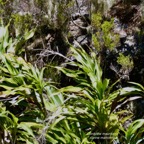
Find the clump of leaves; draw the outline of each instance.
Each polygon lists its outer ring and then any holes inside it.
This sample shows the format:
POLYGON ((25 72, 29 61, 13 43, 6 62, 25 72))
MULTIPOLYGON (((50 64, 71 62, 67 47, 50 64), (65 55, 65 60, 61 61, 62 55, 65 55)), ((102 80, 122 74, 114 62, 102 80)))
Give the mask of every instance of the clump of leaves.
POLYGON ((92 25, 94 30, 94 34, 93 32, 92 38, 93 44, 95 48, 98 52, 106 51, 107 50, 111 51, 114 50, 114 49, 118 43, 119 42, 119 38, 118 34, 115 34, 113 30, 113 26, 114 26, 113 24, 114 22, 112 18, 110 21, 103 21, 103 19, 101 15, 101 14, 97 13, 99 14, 92 14, 92 25))
POLYGON ((102 17, 100 13, 95 14, 94 12, 92 15, 91 21, 93 21, 91 23, 93 27, 97 27, 97 28, 101 26, 102 21, 102 17))
POLYGON ((124 141, 129 144, 140 144, 144 142, 144 134, 143 136, 144 132, 144 119, 140 119, 136 120, 130 124, 130 125, 126 130, 123 128, 121 128, 121 129, 123 133, 121 133, 122 135, 120 137, 120 142, 123 142, 124 141))
POLYGON ((34 26, 32 15, 28 13, 25 14, 21 13, 22 14, 19 13, 17 14, 13 14, 12 17, 14 23, 15 33, 16 37, 23 34, 23 32, 24 34, 26 30, 27 31, 33 28, 31 27, 34 26))
POLYGON ((133 69, 134 65, 132 58, 131 59, 130 55, 126 56, 124 54, 120 53, 118 58, 117 59, 117 63, 121 65, 122 67, 122 69, 133 69))
POLYGON ((26 30, 21 37, 19 34, 16 38, 12 38, 10 35, 9 28, 11 20, 6 26, 3 24, 3 20, 1 20, 0 23, 1 24, 0 29, 0 53, 9 53, 18 54, 18 55, 25 51, 23 47, 22 47, 28 40, 34 36, 35 30, 36 29, 26 30))
POLYGON ((38 128, 42 128, 42 125, 34 122, 19 122, 18 116, 17 118, 14 114, 13 114, 7 110, 6 109, 6 108, 1 101, 0 106, 0 130, 1 128, 0 135, 0 142, 1 144, 10 143, 25 143, 34 144, 38 144, 38 142, 35 135, 32 127, 35 127, 35 129, 38 133, 38 128))
POLYGON ((13 9, 12 5, 12 1, 0 0, 0 16, 4 21, 4 22, 8 23, 11 17, 11 16, 13 9))

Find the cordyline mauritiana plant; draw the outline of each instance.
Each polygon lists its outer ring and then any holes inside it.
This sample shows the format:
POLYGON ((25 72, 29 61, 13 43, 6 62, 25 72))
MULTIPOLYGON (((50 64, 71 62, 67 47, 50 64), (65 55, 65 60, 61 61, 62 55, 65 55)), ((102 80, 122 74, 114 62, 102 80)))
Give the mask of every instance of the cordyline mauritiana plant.
POLYGON ((91 51, 91 56, 86 53, 82 48, 75 48, 71 47, 72 55, 75 59, 74 61, 66 63, 76 70, 60 67, 56 67, 69 77, 73 78, 77 82, 77 86, 70 86, 60 89, 60 91, 68 96, 72 96, 74 98, 69 101, 69 106, 72 112, 65 113, 66 116, 75 118, 75 121, 78 122, 79 128, 82 131, 88 136, 89 141, 94 141, 100 143, 113 143, 114 140, 121 141, 118 137, 122 129, 124 131, 124 135, 125 139, 128 143, 132 141, 131 138, 140 136, 138 141, 142 140, 142 136, 143 128, 135 125, 135 123, 140 123, 141 127, 144 123, 143 124, 143 120, 139 120, 133 123, 127 130, 123 128, 124 123, 133 116, 126 110, 118 109, 128 101, 131 101, 140 98, 140 96, 134 96, 135 93, 139 94, 144 90, 142 86, 133 82, 133 87, 125 87, 117 90, 113 90, 113 87, 116 83, 110 86, 109 84, 110 80, 102 77, 102 70, 98 61, 95 53, 91 51), (140 128, 140 134, 136 133, 136 129, 140 128), (110 139, 108 138, 103 139, 106 136, 111 137, 110 139), (124 114, 127 114, 127 116, 123 117, 124 114), (102 134, 100 139, 100 135, 96 134, 102 134), (134 130, 133 127, 131 127, 134 126, 134 130))
MULTIPOLYGON (((18 48, 20 47, 21 39, 17 40, 18 39, 13 39, 9 37, 8 25, 3 27, 3 24, 0 28, 1 33, 0 38, 0 107, 1 105, 0 114, 0 143, 4 144, 9 143, 18 143, 37 144, 43 140, 48 141, 52 138, 48 135, 48 131, 50 131, 50 126, 57 117, 61 112, 61 106, 64 102, 64 98, 60 93, 56 94, 57 88, 50 84, 49 81, 45 81, 43 75, 45 68, 41 70, 31 64, 27 62, 21 57, 16 56, 17 51, 22 50, 18 48)), ((33 36, 33 31, 24 34, 24 41, 26 41, 33 36)))
MULTIPOLYGON (((5 103, 2 103, 1 116, 0 114, 1 130, 2 136, 0 139, 2 143, 6 143, 6 141, 17 143, 37 144, 42 141, 54 143, 57 143, 57 141, 53 139, 53 131, 57 129, 53 127, 57 124, 57 123, 65 118, 65 117, 61 115, 63 106, 66 100, 61 93, 57 92, 57 88, 55 87, 47 81, 44 80, 43 75, 44 69, 40 70, 25 61, 20 57, 15 56, 9 53, 1 54, 0 53, 1 59, 0 71, 1 75, 0 77, 1 81, 0 86, 1 89, 0 100, 5 103)), ((60 126, 63 125, 63 127, 65 123, 61 123, 60 126)), ((69 142, 71 138, 70 136, 69 142)), ((56 131, 55 134, 56 136, 56 131)))

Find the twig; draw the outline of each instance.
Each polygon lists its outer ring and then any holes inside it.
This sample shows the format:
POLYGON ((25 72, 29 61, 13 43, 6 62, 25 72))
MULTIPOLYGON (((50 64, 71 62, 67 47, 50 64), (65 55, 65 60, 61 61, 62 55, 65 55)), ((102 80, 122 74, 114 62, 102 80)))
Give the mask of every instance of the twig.
POLYGON ((57 55, 64 58, 65 59, 72 62, 72 60, 70 59, 58 52, 56 52, 52 50, 45 50, 44 53, 40 54, 36 54, 40 56, 45 56, 43 57, 50 55, 57 55))

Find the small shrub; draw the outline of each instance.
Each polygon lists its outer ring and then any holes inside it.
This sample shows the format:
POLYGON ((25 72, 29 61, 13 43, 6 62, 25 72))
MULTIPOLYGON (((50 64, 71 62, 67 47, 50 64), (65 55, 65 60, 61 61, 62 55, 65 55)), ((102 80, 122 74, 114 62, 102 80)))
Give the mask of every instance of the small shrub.
POLYGON ((105 51, 109 50, 110 51, 114 50, 114 49, 118 43, 119 42, 119 38, 118 34, 115 34, 113 30, 114 25, 113 24, 113 19, 112 19, 109 21, 105 20, 104 22, 102 17, 99 13, 97 14, 92 14, 92 25, 94 30, 94 34, 93 32, 92 38, 93 44, 95 48, 99 53, 105 51))
POLYGON ((125 54, 120 53, 118 58, 117 59, 117 63, 121 65, 122 67, 122 69, 133 69, 134 65, 132 58, 131 59, 130 55, 126 56, 123 55, 125 54))

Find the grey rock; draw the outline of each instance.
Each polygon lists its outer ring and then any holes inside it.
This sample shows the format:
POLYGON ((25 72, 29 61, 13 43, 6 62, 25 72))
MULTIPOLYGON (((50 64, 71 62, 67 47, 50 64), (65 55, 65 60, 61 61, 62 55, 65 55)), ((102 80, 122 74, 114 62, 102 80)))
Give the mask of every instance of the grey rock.
POLYGON ((90 14, 91 4, 90 0, 76 0, 74 5, 73 8, 74 12, 77 13, 78 13, 83 16, 86 14, 90 14))
POLYGON ((127 36, 125 43, 126 44, 130 46, 134 46, 135 45, 135 41, 134 36, 127 36))
POLYGON ((79 26, 84 26, 85 24, 85 22, 80 18, 76 18, 78 19, 74 20, 74 23, 78 25, 79 26))
POLYGON ((81 45, 85 45, 88 44, 88 39, 87 35, 81 35, 83 36, 79 36, 77 39, 77 42, 81 44, 81 45))
POLYGON ((80 36, 82 32, 82 30, 77 26, 71 22, 69 26, 69 32, 71 36, 75 38, 76 37, 80 36))

